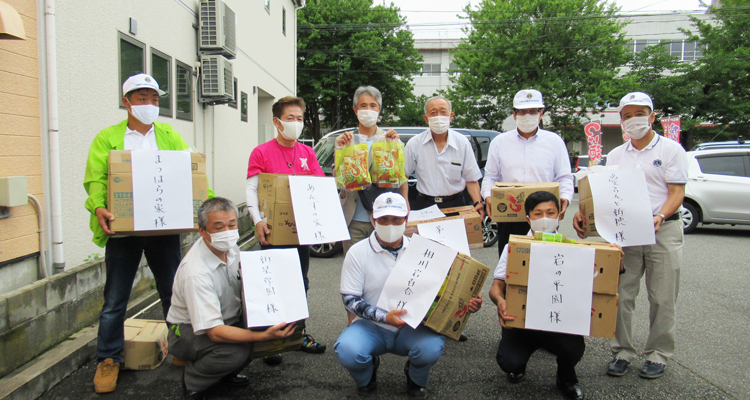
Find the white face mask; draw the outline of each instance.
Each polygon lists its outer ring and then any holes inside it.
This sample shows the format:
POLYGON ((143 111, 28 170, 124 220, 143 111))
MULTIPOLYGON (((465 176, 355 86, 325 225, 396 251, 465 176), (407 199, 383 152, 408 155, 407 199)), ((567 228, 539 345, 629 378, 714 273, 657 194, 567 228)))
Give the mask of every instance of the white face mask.
POLYGON ((237 229, 233 229, 214 233, 210 233, 211 240, 210 245, 217 250, 222 252, 230 250, 237 242, 239 238, 239 234, 237 229))
POLYGON ((623 133, 630 137, 637 140, 643 138, 651 129, 651 125, 649 121, 650 116, 639 116, 637 117, 633 117, 627 120, 621 122, 621 126, 623 133))
POLYGON ((375 231, 377 235, 383 242, 390 243, 396 242, 398 240, 403 236, 405 229, 406 221, 400 225, 381 225, 375 222, 375 231))
POLYGON ((130 113, 137 119, 141 122, 146 125, 151 125, 155 121, 158 116, 160 111, 159 107, 151 104, 139 105, 131 105, 130 113))
POLYGON ((357 116, 360 123, 367 128, 371 127, 376 124, 379 116, 379 112, 372 110, 367 110, 363 109, 357 111, 357 116))
POLYGON ((542 217, 542 218, 534 220, 529 219, 530 221, 531 228, 534 232, 538 232, 555 233, 559 225, 559 221, 560 220, 546 217, 542 217))
POLYGON ((526 114, 528 115, 516 115, 517 129, 525 133, 530 133, 537 129, 539 125, 540 120, 538 115, 526 114))
POLYGON ((297 140, 302 132, 304 125, 302 122, 292 121, 285 121, 279 120, 279 121, 283 127, 283 131, 280 132, 281 135, 288 140, 297 140))
POLYGON ((436 116, 434 117, 428 117, 429 127, 434 133, 439 134, 443 134, 447 132, 450 126, 450 116, 436 116))

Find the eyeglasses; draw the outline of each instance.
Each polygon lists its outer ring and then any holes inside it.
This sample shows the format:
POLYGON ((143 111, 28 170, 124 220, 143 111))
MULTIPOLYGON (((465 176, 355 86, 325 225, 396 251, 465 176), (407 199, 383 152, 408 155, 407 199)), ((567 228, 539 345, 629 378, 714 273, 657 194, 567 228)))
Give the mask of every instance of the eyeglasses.
POLYGON ((541 113, 542 109, 514 109, 516 115, 538 115, 541 113))

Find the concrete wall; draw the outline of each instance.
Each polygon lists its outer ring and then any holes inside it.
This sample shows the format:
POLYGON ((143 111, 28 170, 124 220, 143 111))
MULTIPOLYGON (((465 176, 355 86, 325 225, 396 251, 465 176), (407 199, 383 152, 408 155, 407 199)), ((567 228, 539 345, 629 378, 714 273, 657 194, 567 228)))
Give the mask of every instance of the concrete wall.
MULTIPOLYGON (((7 3, 16 9, 21 16, 26 35, 25 40, 0 40, 0 176, 23 176, 27 178, 28 192, 36 196, 43 203, 43 188, 40 125, 39 81, 37 41, 37 25, 36 4, 34 0, 8 0, 7 3)), ((0 275, 5 278, 0 280, 0 293, 15 289, 37 278, 36 265, 36 257, 30 258, 24 257, 39 252, 39 241, 37 213, 31 203, 9 209, 13 217, 0 219, 0 275), (16 263, 21 264, 20 268, 12 268, 16 263)))

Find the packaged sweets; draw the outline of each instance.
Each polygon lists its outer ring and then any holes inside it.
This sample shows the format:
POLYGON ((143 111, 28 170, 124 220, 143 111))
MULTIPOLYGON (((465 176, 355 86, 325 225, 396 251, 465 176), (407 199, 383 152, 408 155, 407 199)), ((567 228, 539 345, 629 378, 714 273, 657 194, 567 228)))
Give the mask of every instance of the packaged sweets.
POLYGON ((404 147, 403 142, 399 139, 387 139, 383 136, 378 136, 372 144, 372 159, 371 174, 372 182, 383 188, 397 188, 406 183, 404 147))
POLYGON ((335 175, 338 188, 354 191, 361 190, 370 186, 372 181, 369 173, 368 152, 368 147, 363 135, 354 134, 351 143, 335 150, 335 175))

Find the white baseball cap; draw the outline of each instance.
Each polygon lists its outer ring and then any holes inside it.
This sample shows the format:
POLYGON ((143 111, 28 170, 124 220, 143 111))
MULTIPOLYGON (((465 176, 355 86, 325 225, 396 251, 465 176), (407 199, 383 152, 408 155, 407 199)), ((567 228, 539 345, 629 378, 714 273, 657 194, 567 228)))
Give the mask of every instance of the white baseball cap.
POLYGON ((397 193, 387 192, 378 196, 373 203, 373 218, 377 219, 383 216, 388 216, 405 217, 408 213, 406 201, 403 196, 397 193))
POLYGON ((532 89, 525 89, 518 91, 514 97, 513 104, 513 108, 518 109, 541 108, 545 108, 543 101, 542 95, 539 91, 532 89))
POLYGON ((123 84, 123 96, 127 95, 131 91, 143 89, 153 89, 161 96, 167 93, 160 89, 158 84, 156 80, 151 76, 145 73, 141 73, 132 76, 127 79, 123 84))
POLYGON ((624 96, 621 100, 618 109, 617 107, 618 114, 626 106, 631 105, 648 106, 652 112, 654 109, 652 99, 646 93, 640 92, 633 92, 624 96))

